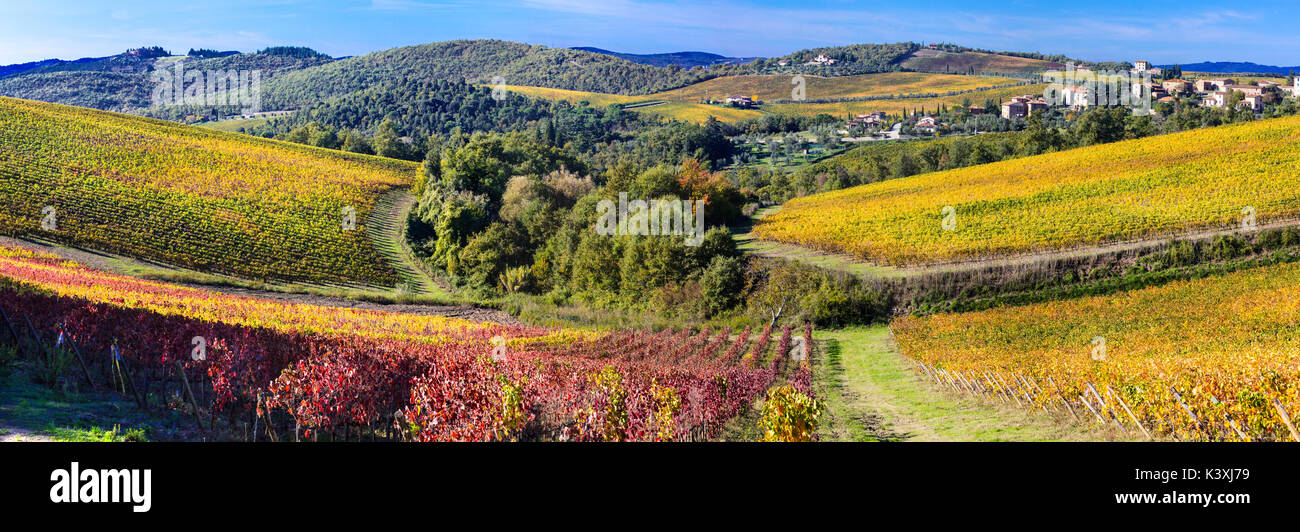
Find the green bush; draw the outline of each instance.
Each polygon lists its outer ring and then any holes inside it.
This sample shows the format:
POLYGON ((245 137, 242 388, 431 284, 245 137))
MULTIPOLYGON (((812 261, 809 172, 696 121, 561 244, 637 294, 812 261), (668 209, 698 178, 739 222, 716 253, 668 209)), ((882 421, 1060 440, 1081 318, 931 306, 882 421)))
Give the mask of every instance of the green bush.
POLYGON ((716 256, 702 275, 700 281, 702 292, 704 310, 706 317, 712 317, 734 307, 742 298, 745 285, 743 273, 744 269, 744 261, 738 257, 716 256))
POLYGON ((70 367, 74 357, 68 350, 61 348, 48 348, 39 350, 40 354, 37 358, 33 377, 39 383, 51 387, 55 386, 63 375, 70 367))

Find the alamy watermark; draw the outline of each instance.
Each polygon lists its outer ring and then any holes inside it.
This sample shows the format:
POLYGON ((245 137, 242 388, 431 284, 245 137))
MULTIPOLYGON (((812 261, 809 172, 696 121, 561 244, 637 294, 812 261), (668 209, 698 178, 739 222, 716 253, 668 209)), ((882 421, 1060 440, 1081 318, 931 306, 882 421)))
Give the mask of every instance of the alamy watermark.
POLYGON ((504 76, 493 76, 491 79, 491 98, 496 101, 501 102, 507 99, 508 92, 506 82, 504 76))
POLYGON ((171 69, 161 68, 152 72, 151 79, 155 85, 151 97, 151 104, 156 107, 176 105, 219 106, 241 107, 244 115, 261 112, 261 90, 262 70, 185 70, 183 62, 179 62, 171 69))
POLYGON ((684 243, 689 246, 697 246, 702 243, 704 234, 704 209, 706 202, 702 200, 661 199, 649 200, 637 199, 629 201, 627 192, 620 192, 618 203, 611 200, 602 200, 596 205, 599 216, 595 229, 602 236, 626 235, 647 236, 685 236, 684 243))
POLYGON ((1097 71, 1079 68, 1070 63, 1064 71, 1051 71, 1043 74, 1048 85, 1044 90, 1043 99, 1048 106, 1073 106, 1078 107, 1101 106, 1120 106, 1133 108, 1134 114, 1142 115, 1150 114, 1152 105, 1152 78, 1148 71, 1097 71))

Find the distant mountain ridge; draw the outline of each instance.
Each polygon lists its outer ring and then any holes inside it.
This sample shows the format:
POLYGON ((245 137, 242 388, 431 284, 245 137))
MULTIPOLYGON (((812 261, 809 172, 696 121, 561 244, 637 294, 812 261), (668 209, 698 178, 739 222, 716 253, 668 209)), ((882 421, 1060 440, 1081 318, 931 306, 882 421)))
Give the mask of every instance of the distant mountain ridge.
MULTIPOLYGON (((1198 72, 1227 73, 1259 73, 1287 75, 1292 72, 1300 72, 1300 66, 1280 66, 1262 65, 1251 62, 1198 62, 1179 65, 1183 71, 1198 72)), ((1164 68, 1174 65, 1159 65, 1164 68)))
POLYGON ((709 66, 719 64, 744 64, 764 58, 760 57, 729 57, 714 53, 695 51, 689 51, 649 54, 637 54, 616 52, 594 47, 573 47, 569 49, 609 55, 636 63, 659 67, 665 67, 673 65, 683 68, 690 68, 698 66, 709 66))

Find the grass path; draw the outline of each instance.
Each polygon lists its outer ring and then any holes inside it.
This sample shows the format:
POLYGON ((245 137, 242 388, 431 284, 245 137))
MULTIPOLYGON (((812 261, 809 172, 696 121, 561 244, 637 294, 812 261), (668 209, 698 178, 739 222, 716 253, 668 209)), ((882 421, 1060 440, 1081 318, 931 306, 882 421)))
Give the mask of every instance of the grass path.
POLYGON ((378 198, 366 226, 368 235, 377 251, 398 274, 411 293, 450 296, 450 290, 425 272, 418 264, 405 240, 404 228, 406 219, 417 199, 405 189, 394 189, 385 193, 378 198))
POLYGON ((828 404, 818 435, 824 441, 1042 441, 1107 439, 1107 435, 1080 426, 1062 423, 1049 417, 949 393, 922 379, 898 353, 886 325, 819 331, 814 334, 820 345, 814 356, 814 392, 828 404))

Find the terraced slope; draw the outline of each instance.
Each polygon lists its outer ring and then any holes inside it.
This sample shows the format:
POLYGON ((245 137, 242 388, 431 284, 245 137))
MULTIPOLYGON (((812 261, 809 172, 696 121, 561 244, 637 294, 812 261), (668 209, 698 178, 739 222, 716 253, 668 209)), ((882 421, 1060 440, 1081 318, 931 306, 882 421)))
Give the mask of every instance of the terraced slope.
POLYGON ((385 191, 409 185, 417 169, 413 163, 308 147, 107 112, 0 97, 0 198, 6 206, 0 214, 0 235, 29 236, 205 271, 258 279, 340 284, 394 285, 400 278, 366 238, 365 225, 376 199, 385 191), (355 220, 354 228, 344 224, 349 217, 355 220))
POLYGON ((1241 225, 1248 218, 1263 224, 1300 215, 1300 117, 1287 117, 1126 141, 881 182, 792 200, 753 229, 757 237, 854 255, 876 263, 897 265, 941 263, 967 259, 998 257, 1241 225))

